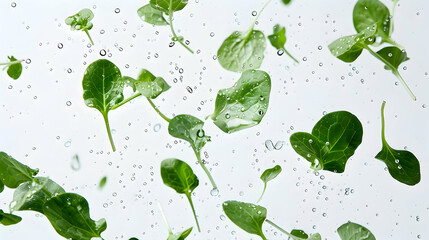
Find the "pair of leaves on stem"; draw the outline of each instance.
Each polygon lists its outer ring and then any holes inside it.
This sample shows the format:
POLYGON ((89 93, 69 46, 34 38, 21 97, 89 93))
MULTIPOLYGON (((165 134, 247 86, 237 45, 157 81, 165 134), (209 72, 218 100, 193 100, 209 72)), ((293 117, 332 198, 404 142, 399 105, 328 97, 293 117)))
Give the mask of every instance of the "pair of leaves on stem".
POLYGON ((74 15, 70 16, 65 19, 65 23, 70 26, 71 30, 73 31, 77 30, 84 31, 87 35, 92 45, 94 45, 94 43, 88 31, 92 29, 93 25, 94 24, 90 21, 95 17, 93 13, 90 9, 86 8, 80 11, 74 15))
POLYGON ((313 128, 311 133, 299 132, 292 134, 290 138, 290 143, 295 151, 311 163, 311 167, 315 170, 326 170, 338 173, 344 172, 347 160, 353 155, 355 151, 362 141, 363 131, 362 124, 356 116, 346 111, 340 111, 336 112, 330 113, 322 117, 313 128))
POLYGON ((8 76, 15 80, 16 80, 21 76, 22 70, 22 66, 21 62, 25 60, 19 60, 17 59, 13 56, 8 56, 9 62, 4 63, 0 63, 0 66, 6 66, 2 69, 4 70, 7 69, 7 72, 8 76))
MULTIPOLYGON (((345 62, 353 62, 359 57, 364 49, 368 50, 371 54, 385 64, 385 69, 390 70, 398 79, 402 84, 412 99, 416 101, 416 98, 398 71, 398 66, 409 59, 404 49, 390 38, 393 31, 393 17, 386 6, 378 0, 359 0, 356 4, 353 11, 353 21, 355 29, 359 33, 352 35, 343 37, 336 40, 328 46, 334 56, 345 62), (371 49, 370 45, 377 46, 385 42, 394 45, 383 48, 376 52, 371 49)), ((394 4, 395 6, 398 0, 395 0, 394 4)))
POLYGON ((194 52, 187 46, 188 42, 185 43, 183 36, 177 36, 174 30, 172 21, 174 12, 180 11, 188 4, 188 0, 151 0, 149 4, 145 5, 137 10, 137 13, 142 20, 148 23, 161 26, 165 25, 169 25, 173 35, 172 42, 179 42, 183 46, 192 53, 194 52), (168 17, 168 22, 164 17, 165 13, 168 17))
POLYGON ((278 229, 283 233, 294 240, 301 240, 305 239, 312 240, 321 240, 321 236, 318 234, 314 234, 310 237, 301 230, 292 230, 290 233, 282 229, 269 220, 266 219, 267 213, 267 208, 254 204, 235 201, 227 201, 223 203, 223 209, 228 218, 236 225, 248 233, 253 234, 260 236, 263 240, 267 239, 264 234, 262 228, 264 222, 266 222, 274 227, 278 229))
MULTIPOLYGON (((66 193, 63 188, 48 178, 42 177, 34 177, 38 172, 38 170, 33 169, 19 162, 4 152, 0 152, 0 179, 8 188, 16 188, 10 207, 10 212, 28 210, 36 211, 45 215, 51 223, 55 230, 62 236, 69 239, 89 240, 94 237, 100 237, 101 233, 107 228, 106 221, 102 219, 96 222, 91 219, 89 213, 89 205, 85 198, 77 194, 71 193, 66 193)), ((5 214, 2 210, 0 220, 3 225, 5 220, 7 224, 17 223, 21 219, 15 215, 5 214)))

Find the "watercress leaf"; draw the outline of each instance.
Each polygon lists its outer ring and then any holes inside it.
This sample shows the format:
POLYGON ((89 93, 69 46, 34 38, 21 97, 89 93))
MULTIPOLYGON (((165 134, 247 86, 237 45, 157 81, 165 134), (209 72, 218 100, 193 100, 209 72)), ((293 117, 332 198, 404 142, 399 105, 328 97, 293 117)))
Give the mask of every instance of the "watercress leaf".
POLYGON ((134 89, 138 90, 143 96, 154 99, 160 95, 162 93, 170 89, 170 87, 165 80, 161 77, 156 77, 151 73, 147 70, 143 69, 140 74, 137 80, 133 79, 129 77, 125 77, 123 78, 126 83, 134 89))
POLYGON ((193 148, 198 151, 204 147, 206 143, 210 141, 210 136, 206 135, 203 129, 204 123, 203 121, 197 118, 190 115, 186 115, 178 115, 173 118, 170 122, 168 128, 169 133, 171 136, 185 140, 190 143, 193 148))
POLYGON ((164 12, 168 15, 169 15, 170 11, 173 12, 182 10, 188 3, 188 0, 150 0, 150 5, 154 8, 164 12))
POLYGON ((237 72, 242 72, 249 69, 256 69, 260 67, 264 58, 264 53, 266 46, 266 40, 264 34, 260 31, 251 29, 248 31, 242 32, 236 31, 231 34, 228 38, 226 38, 218 50, 217 55, 219 62, 224 69, 232 71, 237 72))
POLYGON ((272 180, 278 176, 281 172, 282 170, 281 166, 277 165, 275 167, 267 169, 262 173, 261 177, 260 177, 263 182, 266 183, 272 180))
POLYGON ((174 234, 170 234, 168 238, 166 239, 169 240, 183 240, 191 233, 193 228, 192 227, 182 232, 176 233, 174 234))
POLYGON ((151 4, 148 4, 144 6, 140 8, 139 8, 137 12, 140 18, 144 21, 151 24, 158 25, 167 25, 169 24, 165 19, 163 15, 163 12, 159 10, 152 7, 151 4))
POLYGON ((105 176, 100 180, 99 184, 99 188, 101 189, 104 188, 105 184, 106 186, 107 180, 107 176, 105 176))
POLYGON ((368 27, 370 27, 375 24, 377 25, 377 30, 376 35, 382 38, 383 40, 389 38, 390 32, 391 31, 390 26, 390 14, 389 10, 383 3, 378 0, 359 0, 356 4, 353 11, 353 23, 356 30, 358 32, 364 31, 368 27))
POLYGON ((294 240, 321 240, 321 238, 320 234, 317 233, 310 236, 307 235, 303 230, 293 229, 290 234, 289 237, 294 240))
POLYGON ((93 26, 93 25, 90 21, 94 18, 94 14, 93 13, 90 9, 86 8, 80 11, 76 14, 68 17, 64 20, 66 24, 71 26, 71 31, 78 30, 82 30, 82 31, 86 30, 90 30, 93 26))
POLYGON ((392 65, 395 69, 391 69, 386 64, 385 69, 390 70, 397 70, 400 64, 401 64, 409 59, 406 52, 394 46, 390 46, 382 49, 377 52, 377 54, 381 56, 381 57, 392 65))
POLYGON ((337 230, 338 233, 341 239, 342 240, 376 240, 375 236, 366 228, 356 223, 350 222, 349 222, 340 226, 337 230))
POLYGON ((199 181, 197 176, 193 172, 192 168, 186 163, 178 159, 169 158, 171 159, 166 159, 161 162, 161 176, 163 180, 164 184, 174 189, 177 193, 182 194, 189 194, 199 185, 199 181))
POLYGON ((4 188, 4 185, 2 181, 0 179, 0 193, 3 192, 4 188))
POLYGON ((382 161, 387 165, 389 173, 393 178, 402 183, 409 185, 415 185, 420 182, 421 178, 420 169, 420 165, 418 160, 413 153, 405 150, 397 150, 390 147, 385 138, 385 127, 384 112, 385 102, 383 102, 382 109, 382 150, 374 157, 382 161))
POLYGON ((271 86, 270 76, 266 72, 257 70, 246 70, 241 76, 239 80, 230 88, 219 90, 216 100, 214 113, 211 116, 216 126, 226 133, 231 133, 257 125, 265 115, 268 108, 271 86))
POLYGON ((227 201, 223 203, 223 209, 228 218, 236 225, 245 231, 249 233, 257 235, 264 239, 267 239, 264 235, 262 230, 262 226, 266 218, 267 212, 266 208, 261 206, 248 203, 241 202, 235 201, 227 201))
POLYGON ((3 152, 0 152, 0 179, 3 183, 5 185, 10 188, 16 188, 22 183, 33 180, 33 177, 40 171, 37 169, 33 169, 19 162, 12 157, 7 154, 3 152))
POLYGON ((23 219, 20 217, 12 214, 4 213, 0 208, 0 222, 1 224, 6 226, 13 225, 18 223, 23 219))
POLYGON ((290 4, 291 2, 291 0, 282 0, 282 2, 286 5, 290 4))
POLYGON ((345 62, 352 62, 356 60, 360 55, 365 45, 365 41, 373 41, 373 39, 377 29, 377 25, 373 25, 364 29, 364 30, 357 34, 343 37, 338 39, 333 42, 328 46, 332 54, 339 59, 345 62))
POLYGON ((274 33, 273 34, 268 36, 268 38, 272 46, 278 50, 279 49, 283 49, 286 42, 285 29, 285 27, 283 27, 278 24, 276 24, 273 28, 274 33))
POLYGON ((323 169, 323 166, 321 162, 323 157, 329 150, 325 143, 320 141, 319 139, 311 134, 304 132, 297 132, 291 135, 290 140, 291 145, 296 152, 307 160, 311 163, 311 168, 317 171, 323 169))
MULTIPOLYGON (((17 62, 19 63, 15 63, 8 66, 7 73, 11 78, 15 80, 19 78, 22 72, 22 66, 21 62, 17 62)), ((10 61, 11 62, 18 61, 14 56, 7 57, 10 61)))
POLYGON ((117 66, 108 60, 104 59, 100 59, 90 64, 87 68, 83 78, 82 84, 84 92, 83 96, 85 103, 88 107, 94 108, 100 111, 103 116, 113 151, 115 151, 115 148, 111 134, 108 118, 108 113, 114 105, 119 103, 124 99, 123 92, 124 84, 122 80, 121 72, 117 66))
POLYGON ((39 212, 43 214, 43 206, 50 198, 62 193, 65 193, 64 189, 56 183, 48 178, 44 177, 38 177, 32 182, 26 182, 20 185, 15 191, 13 196, 13 200, 10 205, 10 211, 12 212, 16 211, 31 210, 39 212))
POLYGON ((307 239, 308 237, 308 235, 302 230, 297 229, 293 229, 290 233, 290 234, 299 238, 307 239))
POLYGON ((76 240, 89 240, 94 237, 100 237, 101 233, 106 229, 106 221, 102 219, 96 222, 90 218, 89 207, 88 203, 85 198, 77 194, 71 193, 64 193, 48 200, 43 207, 45 216, 47 217, 57 232, 57 233, 66 238, 76 240))

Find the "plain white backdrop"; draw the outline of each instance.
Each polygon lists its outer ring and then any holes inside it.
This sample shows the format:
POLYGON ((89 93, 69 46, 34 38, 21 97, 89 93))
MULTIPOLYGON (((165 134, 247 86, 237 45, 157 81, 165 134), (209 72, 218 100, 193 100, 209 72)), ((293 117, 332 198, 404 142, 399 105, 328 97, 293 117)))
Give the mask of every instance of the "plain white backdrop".
MULTIPOLYGON (((103 234, 105 239, 167 239, 167 231, 155 201, 160 201, 174 230, 179 231, 195 225, 187 200, 163 184, 159 172, 160 163, 164 158, 176 157, 189 163, 201 181, 193 197, 202 232, 193 231, 188 240, 260 239, 234 226, 223 214, 221 204, 228 199, 255 203, 264 186, 259 177, 263 170, 280 163, 284 171, 268 185, 266 193, 260 204, 268 209, 268 218, 287 230, 298 228, 310 233, 319 232, 324 239, 339 239, 335 229, 350 220, 369 228, 378 239, 429 239, 429 179, 428 147, 429 141, 429 91, 427 29, 429 3, 425 1, 400 1, 396 11, 394 39, 406 47, 410 60, 401 66, 400 71, 417 97, 414 103, 390 72, 383 69, 383 64, 366 52, 354 63, 345 63, 330 55, 327 45, 339 37, 355 33, 352 21, 352 12, 355 0, 296 0, 287 8, 278 0, 273 0, 264 11, 255 28, 269 35, 276 23, 286 26, 287 42, 286 47, 301 63, 297 65, 285 55, 278 56, 275 49, 268 44, 261 69, 269 73, 273 82, 269 110, 260 125, 229 135, 222 132, 208 119, 204 131, 213 138, 206 146, 208 166, 220 189, 219 196, 212 197, 208 180, 187 144, 168 135, 166 122, 158 116, 144 99, 137 99, 109 113, 118 152, 111 151, 101 113, 85 106, 82 96, 82 80, 84 71, 91 62, 106 57, 120 68, 123 75, 136 76, 143 67, 164 78, 173 87, 154 101, 166 115, 187 113, 203 119, 213 111, 216 94, 219 89, 231 86, 241 75, 223 69, 214 57, 223 40, 235 30, 247 30, 253 19, 252 12, 258 11, 265 1, 191 0, 185 9, 175 14, 174 25, 177 31, 191 42, 190 47, 197 53, 192 55, 179 45, 169 47, 171 35, 168 27, 151 25, 141 21, 135 11, 149 1, 59 1, 1 0, 0 5, 0 62, 6 61, 8 55, 31 60, 31 64, 24 64, 22 77, 15 81, 9 78, 5 72, 0 72, 0 149, 29 166, 40 169, 39 176, 49 176, 67 191, 81 194, 89 201, 92 219, 106 218, 108 227, 103 234), (308 162, 295 153, 288 143, 279 150, 268 151, 263 143, 267 140, 287 142, 293 132, 310 131, 324 112, 348 110, 360 119, 364 128, 363 142, 349 161, 343 174, 321 171, 317 174, 310 170, 308 162), (399 183, 390 176, 384 163, 374 158, 381 148, 380 106, 386 100, 386 138, 392 147, 412 151, 420 161, 422 181, 413 187, 399 183), (63 20, 83 8, 90 8, 95 15, 90 33, 96 45, 88 47, 89 41, 83 32, 71 31, 63 20), (70 167, 74 154, 79 154, 81 167, 77 172, 70 167), (103 175, 108 177, 107 186, 101 191, 97 186, 103 175), (152 128, 159 123, 162 128, 156 133, 152 128), (111 56, 99 56, 102 49, 111 56), (194 90, 191 94, 186 90, 188 86, 194 90)), ((24 219, 18 225, 0 228, 0 240, 31 239, 49 240, 61 239, 44 216, 33 212, 17 212, 24 219)), ((14 191, 6 189, 0 196, 0 209, 7 210, 14 191)), ((269 240, 286 238, 268 225, 263 226, 269 240)), ((384 0, 385 4, 391 8, 391 1, 384 0)), ((127 89, 126 96, 133 94, 127 89)))

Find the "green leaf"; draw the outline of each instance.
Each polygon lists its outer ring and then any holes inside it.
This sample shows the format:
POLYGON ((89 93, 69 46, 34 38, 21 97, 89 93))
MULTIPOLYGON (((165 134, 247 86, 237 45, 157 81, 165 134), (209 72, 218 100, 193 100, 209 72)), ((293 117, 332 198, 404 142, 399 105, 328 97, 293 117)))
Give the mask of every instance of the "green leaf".
POLYGON ((352 222, 348 222, 340 226, 337 230, 338 233, 341 239, 342 240, 376 240, 376 239, 372 233, 366 228, 358 224, 352 222))
POLYGON ((14 193, 13 200, 10 205, 11 212, 17 211, 30 210, 36 211, 44 214, 43 209, 44 204, 51 198, 65 192, 63 188, 53 181, 48 178, 44 177, 38 177, 32 182, 26 182, 22 184, 16 189, 14 193))
POLYGON ((260 122, 267 112, 269 102, 271 86, 270 76, 266 72, 255 70, 248 70, 243 72, 239 80, 230 88, 219 90, 216 100, 214 113, 211 116, 215 124, 223 131, 227 133, 231 133, 254 126, 260 123, 260 122))
POLYGON ((103 116, 113 151, 116 151, 111 135, 108 117, 108 113, 114 105, 119 103, 124 99, 123 94, 123 85, 121 73, 118 67, 111 62, 105 59, 102 59, 92 62, 87 68, 82 83, 84 92, 83 97, 87 106, 99 110, 103 116))
POLYGON ((390 14, 389 10, 383 3, 378 0, 359 0, 356 4, 353 11, 353 23, 355 28, 357 32, 361 32, 365 30, 365 29, 374 25, 377 25, 377 30, 375 36, 381 37, 383 42, 388 39, 391 31, 390 26, 390 14))
POLYGON ((222 44, 217 53, 218 60, 222 67, 228 70, 236 72, 242 72, 249 69, 256 69, 260 67, 264 58, 264 53, 266 46, 266 40, 264 34, 260 31, 251 29, 251 30, 243 32, 236 31, 231 34, 222 44))
POLYGON ((100 237, 101 233, 106 229, 107 225, 105 219, 101 219, 96 222, 90 218, 89 207, 88 203, 85 198, 77 194, 71 193, 63 193, 47 201, 43 207, 45 216, 47 217, 57 232, 57 233, 66 238, 74 240, 90 240, 94 237, 100 237))
POLYGON ((261 237, 262 239, 266 240, 262 230, 262 226, 266 218, 267 213, 267 209, 261 206, 248 203, 241 202, 235 201, 227 201, 223 203, 223 209, 228 218, 236 225, 248 233, 257 235, 261 237))
POLYGON ((295 133, 290 137, 290 141, 293 148, 297 153, 309 161, 312 165, 311 167, 316 170, 321 170, 321 169, 338 173, 344 172, 347 160, 352 156, 362 140, 363 132, 362 126, 358 118, 349 112, 343 111, 338 111, 326 115, 319 120, 314 127, 311 134, 303 132, 299 132, 295 133))
POLYGON ((170 87, 165 80, 161 77, 156 77, 151 73, 147 70, 143 69, 140 74, 137 80, 127 76, 122 77, 122 81, 128 85, 133 88, 134 91, 138 90, 145 97, 154 99, 160 95, 162 93, 170 89, 170 87))
POLYGON ((285 27, 283 27, 278 24, 276 24, 273 28, 274 33, 273 34, 268 36, 268 38, 272 46, 278 50, 279 49, 283 49, 287 39, 286 40, 285 31, 285 27))
POLYGON ((402 183, 409 185, 415 185, 420 182, 421 178, 420 169, 420 165, 418 160, 413 153, 403 150, 397 150, 390 147, 385 138, 385 125, 384 112, 385 102, 383 102, 381 110, 382 118, 382 150, 374 157, 382 161, 387 165, 389 173, 393 178, 402 183))
POLYGON ((144 6, 140 8, 139 8, 137 12, 140 18, 144 21, 151 24, 158 25, 169 25, 169 24, 166 20, 163 15, 163 12, 159 10, 152 7, 151 4, 148 4, 144 6))
POLYGON ((344 37, 338 39, 333 42, 328 46, 332 54, 339 59, 345 62, 352 62, 356 60, 361 54, 363 49, 366 45, 366 43, 370 43, 370 44, 374 41, 374 37, 377 30, 377 25, 373 25, 364 29, 364 30, 357 34, 344 37))
POLYGON ((161 174, 164 184, 174 189, 177 193, 182 194, 189 194, 199 185, 199 181, 197 176, 193 172, 192 168, 186 163, 178 159, 169 158, 171 159, 162 160, 161 165, 161 174))
POLYGON ((0 193, 3 192, 4 188, 4 185, 2 181, 0 179, 0 193))
POLYGON ((290 0, 282 0, 282 2, 286 5, 290 4, 292 1, 290 0))
POLYGON ((277 165, 276 166, 272 168, 266 169, 260 177, 263 182, 266 183, 274 179, 275 178, 280 174, 282 170, 281 166, 277 165))
POLYGON ((191 233, 193 228, 192 227, 182 232, 176 233, 174 234, 170 233, 169 238, 168 236, 167 240, 183 240, 191 233))
POLYGON ((0 179, 3 183, 5 185, 10 188, 16 188, 22 183, 29 181, 33 181, 33 177, 40 171, 37 169, 33 169, 19 162, 4 152, 0 152, 0 179))
POLYGON ((308 238, 308 235, 302 230, 297 229, 293 229, 290 233, 292 235, 299 238, 306 239, 308 238))
POLYGON ((320 234, 317 233, 310 236, 307 235, 303 230, 293 229, 290 234, 289 237, 294 240, 321 240, 321 238, 320 234))
POLYGON ((393 46, 389 46, 382 49, 377 52, 378 56, 379 55, 385 60, 391 64, 394 68, 395 69, 391 69, 390 67, 386 65, 384 69, 391 70, 398 70, 398 68, 401 64, 409 59, 406 52, 401 50, 398 48, 393 46))
POLYGON ((93 13, 90 9, 86 8, 80 11, 76 14, 68 17, 64 20, 66 24, 71 26, 71 31, 77 30, 81 30, 83 31, 92 29, 93 25, 91 21, 94 17, 93 13))
POLYGON ((190 115, 186 115, 178 115, 173 118, 170 122, 168 128, 169 134, 174 137, 182 139, 190 143, 193 149, 200 151, 204 147, 206 143, 210 141, 210 136, 206 135, 203 129, 204 123, 203 121, 197 118, 190 115))
POLYGON ((101 189, 104 188, 105 184, 106 186, 107 180, 107 176, 105 176, 100 180, 99 184, 99 188, 101 189))
POLYGON ((12 214, 4 213, 0 208, 0 222, 1 224, 6 226, 13 225, 18 223, 23 219, 20 217, 12 214))
MULTIPOLYGON (((9 76, 10 77, 15 80, 19 78, 22 72, 22 66, 21 62, 16 62, 18 63, 15 63, 8 65, 7 73, 9 76)), ((8 58, 10 62, 19 61, 13 56, 8 57, 8 58)))
POLYGON ((182 10, 187 4, 188 2, 188 0, 150 0, 150 5, 154 8, 164 12, 168 15, 171 9, 171 12, 174 12, 182 10))

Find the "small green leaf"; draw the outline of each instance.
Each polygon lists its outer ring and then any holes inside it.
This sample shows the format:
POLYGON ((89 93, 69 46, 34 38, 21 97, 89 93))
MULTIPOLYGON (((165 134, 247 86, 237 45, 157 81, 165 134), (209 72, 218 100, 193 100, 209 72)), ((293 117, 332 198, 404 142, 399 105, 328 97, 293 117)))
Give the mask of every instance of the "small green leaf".
POLYGON ((93 25, 94 24, 90 22, 94 17, 93 13, 90 9, 86 8, 80 11, 76 14, 68 17, 65 19, 65 23, 70 26, 72 31, 76 30, 80 30, 85 32, 90 40, 92 45, 94 45, 94 43, 92 39, 89 34, 88 30, 92 29, 93 25))
POLYGON ((99 188, 101 189, 104 188, 105 184, 106 186, 107 180, 107 176, 105 176, 100 180, 99 184, 99 188))
POLYGON ((236 225, 248 233, 257 235, 261 237, 262 239, 266 240, 262 230, 262 226, 266 218, 267 213, 267 209, 261 206, 248 203, 241 202, 235 201, 227 201, 223 203, 223 209, 228 218, 236 225))
POLYGON ((353 11, 353 23, 355 28, 357 32, 361 32, 365 30, 365 29, 374 25, 377 25, 377 31, 374 35, 381 37, 383 41, 389 38, 390 32, 391 31, 390 26, 390 14, 389 10, 383 3, 378 0, 359 0, 356 4, 353 11))
MULTIPOLYGON (((15 80, 19 78, 22 72, 22 66, 21 62, 16 62, 18 63, 15 63, 8 65, 7 73, 11 78, 15 80)), ((19 61, 13 56, 8 57, 8 58, 10 62, 19 61)))
POLYGON ((96 222, 90 218, 89 207, 88 203, 85 198, 77 194, 71 193, 63 193, 47 201, 43 207, 45 216, 47 217, 59 235, 69 239, 90 240, 94 237, 100 237, 101 233, 107 228, 106 220, 102 219, 96 222))
POLYGON ((199 151, 204 147, 206 143, 210 141, 210 136, 207 136, 203 130, 204 122, 197 118, 190 115, 186 115, 178 115, 173 118, 170 122, 168 126, 168 131, 171 136, 185 140, 191 144, 192 148, 197 151, 199 151))
POLYGON ((122 81, 128 85, 133 88, 134 91, 138 91, 144 96, 148 98, 154 99, 160 95, 162 93, 170 89, 170 87, 165 80, 161 77, 156 77, 151 73, 147 70, 143 69, 140 74, 137 80, 127 76, 122 77, 122 81))
POLYGON ((188 2, 188 0, 150 0, 150 5, 154 8, 164 12, 168 15, 171 9, 171 12, 174 12, 182 10, 187 4, 188 2))
POLYGON ((293 229, 290 233, 292 235, 299 238, 306 239, 308 238, 308 235, 302 230, 297 229, 293 229))
POLYGON ((316 170, 321 170, 321 169, 338 173, 344 172, 347 160, 352 156, 362 140, 363 132, 362 126, 358 118, 349 112, 344 111, 340 111, 327 114, 318 121, 314 127, 311 134, 303 132, 294 133, 290 138, 291 145, 297 153, 309 161, 312 165, 311 167, 316 170))
POLYGON ((12 214, 4 213, 0 208, 0 222, 1 224, 6 226, 13 225, 18 223, 23 219, 20 217, 12 214))
POLYGON ((3 183, 5 185, 10 188, 16 188, 22 183, 29 181, 33 181, 33 177, 40 171, 37 169, 33 169, 19 162, 4 152, 0 152, 0 179, 3 183))
POLYGON ((352 222, 348 222, 340 226, 337 230, 338 233, 341 239, 342 240, 376 240, 375 236, 366 228, 358 224, 352 222))
POLYGON ((282 0, 282 2, 286 5, 290 4, 292 1, 290 0, 282 0))
POLYGON ((217 53, 218 60, 222 67, 228 70, 236 72, 242 72, 249 69, 256 69, 260 67, 264 58, 264 53, 266 46, 266 40, 264 34, 260 31, 251 29, 251 30, 243 32, 236 31, 231 34, 228 38, 224 40, 217 53))
POLYGON ((108 118, 108 114, 114 105, 119 103, 124 99, 123 92, 123 83, 121 73, 117 66, 108 60, 104 59, 96 60, 88 66, 85 72, 82 83, 84 92, 83 97, 87 106, 99 110, 103 116, 113 151, 116 151, 111 134, 108 118))
POLYGON ((268 38, 272 46, 278 50, 279 49, 283 49, 287 39, 286 40, 285 31, 285 27, 283 27, 278 24, 276 24, 273 28, 274 33, 273 34, 268 36, 268 38))
POLYGON ((360 55, 362 51, 365 46, 366 42, 372 43, 375 39, 374 40, 374 36, 377 30, 377 25, 373 25, 366 28, 359 33, 354 35, 348 36, 343 37, 338 39, 333 42, 328 46, 332 54, 339 59, 345 62, 352 62, 356 60, 360 55))
POLYGON ((182 232, 176 233, 174 234, 170 233, 169 238, 168 236, 167 240, 183 240, 191 233, 193 228, 192 227, 182 232))
POLYGON ((420 165, 418 160, 413 153, 403 150, 397 150, 390 147, 385 138, 385 127, 384 112, 385 102, 383 102, 381 110, 382 118, 382 150, 374 157, 384 162, 387 166, 389 172, 392 177, 398 181, 405 184, 410 185, 415 185, 419 183, 421 179, 420 169, 420 165))
POLYGON ((63 188, 53 181, 48 178, 44 177, 36 177, 34 182, 26 182, 20 185, 15 191, 13 196, 13 200, 10 205, 11 212, 17 211, 30 210, 39 212, 44 214, 43 209, 44 204, 51 198, 65 192, 63 188))
POLYGON ((219 90, 216 100, 214 113, 211 116, 216 126, 226 133, 231 133, 254 126, 260 123, 260 122, 267 112, 269 102, 271 86, 271 81, 270 77, 266 72, 257 70, 248 70, 243 72, 239 80, 230 88, 219 90))
POLYGON ((401 64, 409 59, 406 52, 401 50, 398 48, 393 46, 389 46, 382 49, 377 52, 378 56, 379 54, 380 56, 394 67, 394 69, 390 69, 390 67, 386 65, 384 69, 391 70, 398 70, 398 68, 401 64))
POLYGON ((278 176, 281 172, 282 170, 281 166, 277 165, 275 167, 268 169, 266 169, 260 177, 263 182, 266 183, 272 180, 278 176))
POLYGON ((163 15, 163 12, 159 10, 152 7, 151 4, 148 4, 144 6, 140 8, 139 8, 137 12, 140 18, 144 21, 151 24, 158 25, 167 25, 169 24, 165 19, 163 15))

